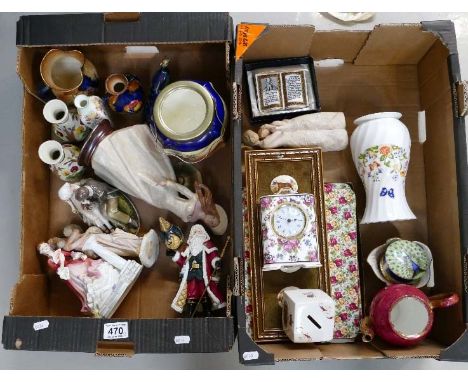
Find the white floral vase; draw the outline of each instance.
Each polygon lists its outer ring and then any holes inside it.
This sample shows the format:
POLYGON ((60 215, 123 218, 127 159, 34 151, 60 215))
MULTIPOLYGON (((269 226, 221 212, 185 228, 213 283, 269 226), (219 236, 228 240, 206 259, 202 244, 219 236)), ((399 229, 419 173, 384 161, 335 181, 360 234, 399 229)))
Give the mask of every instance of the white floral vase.
POLYGON ((99 123, 106 119, 110 121, 104 102, 100 97, 96 96, 89 96, 81 94, 76 96, 74 102, 76 108, 79 116, 83 124, 87 127, 93 129, 99 125, 99 123))
POLYGON ((43 109, 43 116, 48 122, 52 124, 52 128, 54 133, 57 138, 66 143, 81 142, 86 138, 91 129, 82 124, 76 111, 68 109, 67 105, 62 100, 54 99, 46 103, 43 109))
POLYGON ((68 182, 75 182, 80 180, 84 176, 85 167, 78 164, 78 158, 80 150, 77 146, 70 144, 60 144, 58 141, 50 140, 41 144, 38 150, 39 157, 42 161, 50 166, 51 170, 57 174, 61 180, 68 182))
POLYGON ((407 202, 405 192, 405 183, 410 157, 411 140, 407 127, 399 120, 402 115, 396 112, 385 112, 367 115, 359 118, 354 121, 357 127, 351 136, 350 144, 353 161, 364 185, 366 193, 366 208, 360 224, 402 220, 416 219, 407 202))

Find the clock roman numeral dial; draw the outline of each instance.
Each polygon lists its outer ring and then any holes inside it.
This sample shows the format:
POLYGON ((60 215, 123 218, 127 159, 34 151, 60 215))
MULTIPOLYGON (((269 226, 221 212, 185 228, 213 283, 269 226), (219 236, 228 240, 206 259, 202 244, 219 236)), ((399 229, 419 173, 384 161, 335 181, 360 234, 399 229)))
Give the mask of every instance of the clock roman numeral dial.
POLYGON ((285 238, 294 238, 302 233, 306 225, 306 217, 303 211, 298 207, 292 204, 286 204, 277 208, 273 215, 273 227, 277 234, 285 238))

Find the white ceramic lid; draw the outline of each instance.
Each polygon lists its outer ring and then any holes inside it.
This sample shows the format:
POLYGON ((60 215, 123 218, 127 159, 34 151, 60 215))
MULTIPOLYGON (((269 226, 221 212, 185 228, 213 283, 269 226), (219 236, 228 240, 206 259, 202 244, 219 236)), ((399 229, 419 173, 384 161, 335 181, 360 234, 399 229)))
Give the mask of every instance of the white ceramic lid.
POLYGON ((214 103, 209 92, 202 86, 196 82, 188 81, 177 81, 165 87, 157 98, 153 109, 154 119, 158 128, 162 134, 171 139, 179 141, 194 139, 209 129, 213 120, 214 110, 214 103))

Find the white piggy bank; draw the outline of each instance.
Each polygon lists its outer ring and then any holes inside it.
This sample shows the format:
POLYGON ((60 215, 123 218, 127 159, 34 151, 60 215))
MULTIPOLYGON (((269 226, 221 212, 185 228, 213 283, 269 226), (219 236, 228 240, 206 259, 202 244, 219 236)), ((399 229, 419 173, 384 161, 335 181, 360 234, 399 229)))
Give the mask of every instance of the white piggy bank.
POLYGON ((333 339, 335 310, 335 301, 323 291, 318 289, 299 289, 294 287, 290 287, 282 290, 278 296, 279 304, 283 308, 282 319, 283 329, 291 341, 297 343, 309 343, 330 341, 333 339))

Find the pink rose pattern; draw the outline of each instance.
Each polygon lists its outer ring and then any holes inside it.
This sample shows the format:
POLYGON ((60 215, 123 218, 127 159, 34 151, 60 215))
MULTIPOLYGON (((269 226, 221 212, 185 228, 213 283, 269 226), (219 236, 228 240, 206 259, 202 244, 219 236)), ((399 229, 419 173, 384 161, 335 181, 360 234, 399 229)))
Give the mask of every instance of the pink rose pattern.
POLYGON ((250 245, 250 233, 248 227, 248 217, 247 200, 245 190, 243 193, 243 217, 244 225, 243 223, 244 239, 244 272, 245 292, 244 297, 246 320, 246 331, 249 336, 252 337, 252 322, 253 318, 252 313, 252 297, 251 274, 251 268, 250 245))
POLYGON ((315 201, 313 195, 301 196, 290 195, 286 197, 263 197, 260 201, 261 208, 270 207, 270 210, 262 212, 261 221, 261 232, 263 244, 264 264, 305 262, 311 262, 320 263, 317 238, 317 227, 315 209, 305 210, 303 211, 308 214, 308 219, 310 223, 306 228, 312 235, 307 236, 300 239, 285 239, 269 233, 268 227, 271 223, 273 208, 284 202, 295 203, 299 205, 303 204, 314 207, 315 201))
POLYGON ((334 339, 353 339, 358 335, 361 316, 361 308, 358 261, 357 256, 357 242, 355 200, 355 195, 350 186, 343 183, 327 183, 325 187, 325 197, 328 245, 329 265, 331 289, 331 294, 335 299, 336 305, 335 328, 334 339))
MULTIPOLYGON (((336 304, 335 327, 334 339, 354 339, 359 332, 361 317, 361 306, 359 276, 359 270, 357 264, 357 243, 355 201, 354 193, 349 185, 340 183, 326 183, 324 187, 325 193, 327 232, 328 236, 331 295, 335 300, 336 304), (340 218, 346 212, 350 212, 351 218, 344 220, 340 218), (331 213, 334 206, 338 207, 335 214, 331 213)), ((252 319, 251 266, 249 239, 250 241, 247 219, 247 201, 244 192, 243 197, 244 231, 244 244, 245 296, 244 294, 247 333, 252 337, 252 319)))

